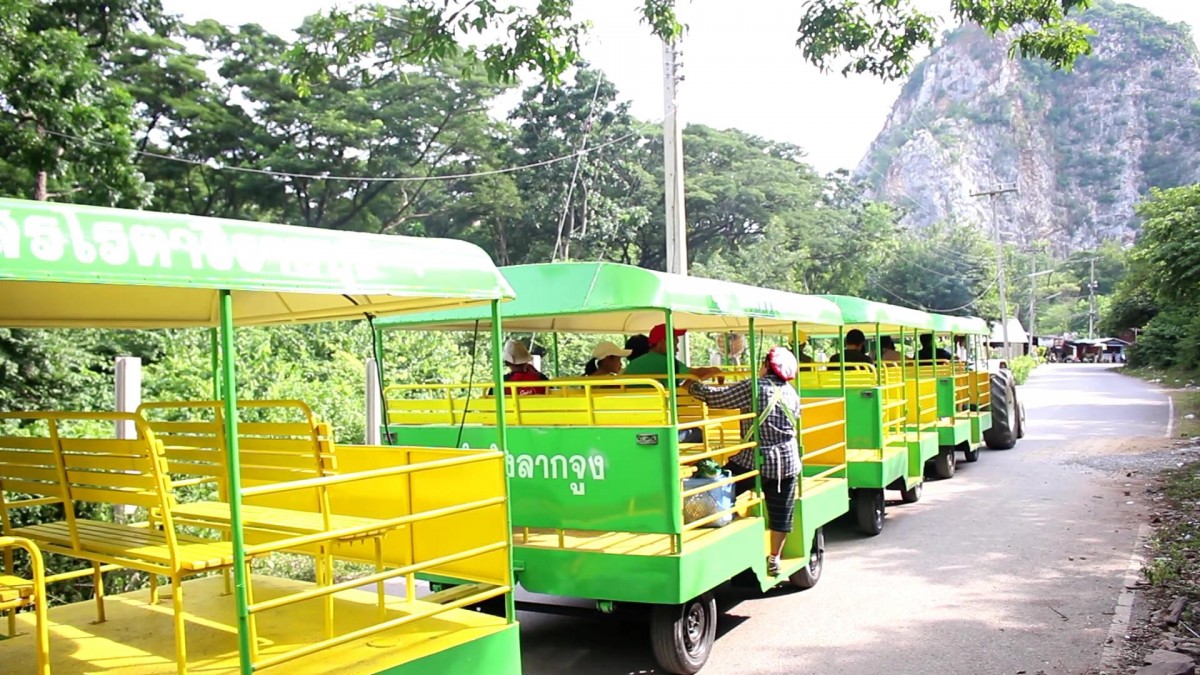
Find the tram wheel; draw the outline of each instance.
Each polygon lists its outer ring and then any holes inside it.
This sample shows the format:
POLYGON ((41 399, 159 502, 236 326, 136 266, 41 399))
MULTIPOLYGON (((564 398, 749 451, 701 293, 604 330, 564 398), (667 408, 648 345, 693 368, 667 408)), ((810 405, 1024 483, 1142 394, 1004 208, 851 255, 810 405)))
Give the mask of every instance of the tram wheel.
POLYGON ((969 463, 977 462, 980 458, 981 448, 978 446, 973 446, 968 441, 960 445, 964 454, 965 461, 969 463))
POLYGON ((923 493, 923 482, 921 482, 908 489, 901 489, 901 495, 903 503, 910 504, 920 501, 923 493))
POLYGON ((810 589, 817 584, 822 574, 825 549, 825 540, 822 528, 818 528, 815 533, 810 552, 808 565, 790 576, 789 580, 792 585, 802 590, 810 589))
POLYGON ((651 635, 654 654, 659 665, 667 672, 682 675, 690 675, 699 671, 709 658, 716 637, 717 608, 715 598, 712 593, 706 593, 681 605, 654 605, 651 620, 651 635))
POLYGON ((934 459, 934 472, 937 478, 942 479, 948 479, 954 477, 956 466, 956 458, 954 449, 948 449, 940 452, 938 456, 934 459))
POLYGON ((880 489, 856 489, 853 496, 855 517, 858 529, 864 534, 871 536, 875 536, 881 533, 884 523, 885 507, 884 492, 880 489))

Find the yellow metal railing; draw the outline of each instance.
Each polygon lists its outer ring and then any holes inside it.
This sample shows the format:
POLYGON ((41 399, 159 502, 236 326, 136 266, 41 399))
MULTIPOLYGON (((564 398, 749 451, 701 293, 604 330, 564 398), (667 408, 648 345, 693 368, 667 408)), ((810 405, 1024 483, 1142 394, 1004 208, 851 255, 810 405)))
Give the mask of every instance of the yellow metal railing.
MULTIPOLYGON (((7 576, 0 576, 0 591, 6 591, 0 598, 0 609, 8 615, 8 638, 16 636, 16 609, 32 606, 35 614, 35 640, 37 675, 50 675, 49 623, 47 613, 46 578, 42 553, 37 544, 26 538, 10 536, 0 536, 0 548, 4 553, 7 576), (13 576, 13 548, 23 549, 29 557, 31 573, 29 580, 13 576)), ((92 569, 80 571, 92 575, 92 569)))
POLYGON ((954 377, 954 408, 956 413, 969 411, 971 403, 971 377, 967 372, 957 373, 954 377))
MULTIPOLYGON (((631 378, 584 378, 512 383, 506 386, 505 406, 506 422, 512 426, 548 425, 597 426, 659 425, 670 423, 669 400, 666 389, 655 379, 643 377, 631 378), (545 391, 538 394, 521 394, 518 388, 545 391)), ((433 424, 457 425, 462 423, 488 425, 496 425, 496 400, 491 394, 491 385, 441 384, 393 385, 384 389, 388 424, 424 425, 433 424)))
MULTIPOLYGON (((473 513, 492 507, 503 507, 507 500, 501 486, 499 494, 484 494, 446 506, 419 510, 361 525, 339 528, 324 532, 289 537, 246 546, 246 555, 252 556, 315 545, 332 546, 340 539, 362 534, 380 527, 401 528, 410 540, 405 548, 407 559, 398 566, 385 570, 382 551, 376 547, 376 573, 337 583, 329 582, 297 592, 257 602, 253 599, 253 578, 248 585, 252 657, 256 670, 279 665, 327 649, 508 593, 512 590, 508 583, 482 586, 480 591, 444 604, 426 603, 400 615, 388 618, 383 587, 385 581, 401 577, 406 579, 404 601, 411 604, 415 599, 415 575, 420 572, 471 559, 507 551, 509 544, 505 526, 496 527, 492 542, 419 560, 416 553, 428 548, 417 544, 418 525, 457 515, 473 513), (332 597, 338 593, 355 589, 370 584, 377 585, 380 603, 376 623, 336 635, 327 628, 325 639, 259 659, 257 618, 261 613, 316 599, 323 599, 326 627, 334 626, 332 597)), ((505 470, 503 452, 488 450, 412 449, 416 452, 435 452, 443 457, 397 466, 303 480, 247 487, 241 491, 244 498, 279 494, 317 487, 333 488, 360 481, 387 479, 391 485, 400 478, 408 478, 409 501, 413 500, 411 476, 470 466, 501 476, 505 470)), ((384 452, 396 452, 397 448, 378 448, 384 452)), ((371 450, 366 446, 352 446, 361 450, 371 450)))
MULTIPOLYGON (((846 470, 846 432, 845 399, 841 397, 804 398, 801 407, 801 419, 802 427, 800 439, 802 449, 801 462, 828 467, 808 479, 819 479, 833 476, 846 470)), ((803 491, 803 480, 797 490, 803 491)))

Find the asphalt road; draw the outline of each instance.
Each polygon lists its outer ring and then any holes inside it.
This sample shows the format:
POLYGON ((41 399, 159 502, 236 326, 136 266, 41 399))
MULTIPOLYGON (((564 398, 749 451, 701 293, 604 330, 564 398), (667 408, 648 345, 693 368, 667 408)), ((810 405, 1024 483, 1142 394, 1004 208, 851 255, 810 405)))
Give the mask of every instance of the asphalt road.
MULTIPOLYGON (((1167 397, 1153 387, 1115 373, 1105 366, 1053 364, 1041 367, 1019 393, 1027 408, 1028 434, 1013 451, 985 451, 977 464, 960 463, 954 479, 928 483, 922 501, 911 506, 890 501, 884 531, 877 538, 863 538, 846 523, 829 528, 825 574, 816 588, 803 592, 780 590, 764 595, 736 589, 722 590, 718 638, 705 675, 804 674, 958 675, 963 674, 1079 674, 1097 666, 1136 537, 1139 490, 1125 496, 1125 474, 1118 464, 1090 465, 1094 456, 1121 457, 1138 438, 1163 438, 1169 416, 1167 397)), ((645 622, 596 614, 577 617, 521 612, 524 672, 533 675, 564 672, 575 675, 657 673, 645 622)))

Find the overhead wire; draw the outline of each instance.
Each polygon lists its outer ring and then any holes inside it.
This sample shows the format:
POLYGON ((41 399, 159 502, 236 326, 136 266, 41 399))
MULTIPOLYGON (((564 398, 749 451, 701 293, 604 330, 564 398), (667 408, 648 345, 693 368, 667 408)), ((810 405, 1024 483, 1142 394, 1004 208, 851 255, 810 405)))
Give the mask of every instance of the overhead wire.
MULTIPOLYGON (((583 148, 569 154, 526 164, 483 171, 421 176, 355 176, 278 171, 251 167, 225 165, 214 159, 198 160, 144 150, 133 150, 134 154, 151 158, 202 167, 210 170, 246 173, 282 178, 369 183, 396 183, 419 182, 434 180, 455 180, 482 177, 509 173, 546 166, 573 159, 626 141, 642 135, 642 131, 635 130, 598 145, 583 148)), ((45 130, 46 134, 82 143, 120 149, 114 144, 51 130, 45 130)))

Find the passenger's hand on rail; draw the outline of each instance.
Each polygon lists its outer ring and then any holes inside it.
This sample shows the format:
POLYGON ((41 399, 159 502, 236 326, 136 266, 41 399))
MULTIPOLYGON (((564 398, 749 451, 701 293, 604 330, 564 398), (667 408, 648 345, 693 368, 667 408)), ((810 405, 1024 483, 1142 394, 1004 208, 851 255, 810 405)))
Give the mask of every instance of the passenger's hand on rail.
POLYGON ((691 369, 690 374, 702 381, 710 379, 722 373, 720 367, 700 367, 691 369))

